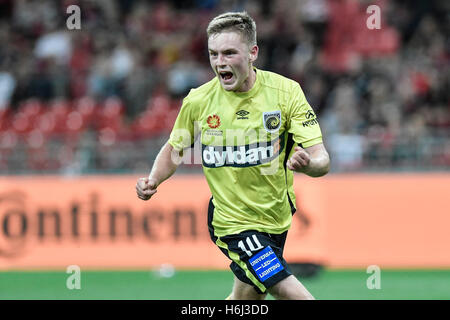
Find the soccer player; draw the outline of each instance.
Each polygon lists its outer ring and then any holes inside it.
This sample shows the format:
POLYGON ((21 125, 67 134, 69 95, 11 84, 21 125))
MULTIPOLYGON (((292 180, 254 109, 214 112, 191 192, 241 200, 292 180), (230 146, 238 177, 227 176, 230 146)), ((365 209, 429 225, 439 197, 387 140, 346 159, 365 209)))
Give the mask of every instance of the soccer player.
POLYGON ((293 172, 300 172, 312 177, 321 177, 329 171, 329 156, 323 144, 321 132, 315 113, 307 101, 298 83, 280 75, 255 68, 253 64, 258 56, 255 21, 245 12, 231 12, 217 16, 209 24, 207 30, 210 64, 216 76, 204 85, 190 91, 184 100, 168 141, 159 152, 148 178, 138 178, 136 189, 138 197, 143 200, 149 200, 157 191, 157 187, 174 173, 184 150, 191 147, 196 140, 197 130, 201 140, 203 170, 212 194, 208 210, 208 225, 211 239, 231 261, 230 267, 235 276, 234 285, 229 299, 265 299, 267 292, 277 299, 315 299, 291 272, 283 256, 284 246, 295 208, 295 197, 293 187, 293 172))

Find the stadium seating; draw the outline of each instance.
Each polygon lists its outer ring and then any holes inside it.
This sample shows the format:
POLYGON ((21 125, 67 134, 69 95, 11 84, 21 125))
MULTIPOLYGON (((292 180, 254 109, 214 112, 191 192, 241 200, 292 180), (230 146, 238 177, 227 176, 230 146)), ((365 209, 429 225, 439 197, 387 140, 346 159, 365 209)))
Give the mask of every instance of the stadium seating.
MULTIPOLYGON (((124 2, 116 1, 106 9, 103 4, 80 1, 84 26, 81 30, 59 34, 63 51, 45 47, 45 38, 52 32, 66 30, 65 21, 58 21, 52 28, 49 16, 34 16, 34 1, 9 3, 8 27, 4 32, 4 45, 0 54, 4 83, 0 91, 0 171, 8 173, 32 171, 38 168, 57 171, 63 169, 77 153, 90 154, 84 171, 115 170, 93 159, 117 156, 123 148, 135 146, 137 158, 131 164, 153 161, 154 154, 141 146, 163 144, 172 128, 184 97, 192 86, 200 85, 211 78, 204 32, 209 19, 221 10, 226 10, 228 4, 216 2, 207 9, 193 2, 180 7, 169 2, 130 2, 126 10, 120 10, 124 2), (30 20, 19 19, 25 13, 30 20)), ((323 0, 311 7, 316 15, 305 14, 307 7, 317 2, 292 1, 287 5, 269 1, 259 4, 242 4, 255 18, 259 31, 260 58, 256 61, 258 67, 280 73, 298 81, 319 116, 325 141, 342 141, 342 137, 352 137, 361 142, 360 163, 347 166, 334 160, 332 170, 339 171, 400 167, 396 159, 411 145, 416 145, 416 158, 411 156, 408 163, 418 168, 442 168, 449 164, 448 132, 450 127, 448 81, 449 54, 442 22, 444 17, 439 3, 432 2, 428 7, 408 7, 403 0, 374 1, 381 9, 381 30, 366 28, 368 2, 348 0, 323 0), (384 140, 372 140, 372 132, 381 130, 392 141, 386 148, 384 140), (390 89, 378 97, 376 89, 380 80, 390 89), (412 130, 426 135, 409 140, 408 132, 412 130), (349 82, 351 94, 342 94, 349 82), (340 112, 341 105, 348 106, 344 113, 340 112), (432 150, 431 156, 425 150, 432 150)), ((61 5, 52 9, 62 17, 66 14, 61 5)))

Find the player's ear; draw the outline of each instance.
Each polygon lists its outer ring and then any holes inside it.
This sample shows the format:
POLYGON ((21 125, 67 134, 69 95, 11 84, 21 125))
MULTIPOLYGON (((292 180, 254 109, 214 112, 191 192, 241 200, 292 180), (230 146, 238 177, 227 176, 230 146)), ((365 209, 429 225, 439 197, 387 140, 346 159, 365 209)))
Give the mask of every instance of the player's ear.
POLYGON ((249 54, 249 56, 250 62, 254 63, 253 62, 257 60, 259 49, 257 45, 252 45, 254 46, 250 47, 249 54))

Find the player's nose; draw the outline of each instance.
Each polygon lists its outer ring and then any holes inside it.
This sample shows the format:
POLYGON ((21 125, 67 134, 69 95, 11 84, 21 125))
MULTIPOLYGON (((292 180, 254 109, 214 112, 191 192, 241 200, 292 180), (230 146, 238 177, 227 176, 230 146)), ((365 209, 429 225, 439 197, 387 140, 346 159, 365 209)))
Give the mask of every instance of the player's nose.
POLYGON ((224 55, 223 55, 219 53, 218 55, 217 62, 217 66, 225 66, 226 64, 225 65, 225 60, 224 55))

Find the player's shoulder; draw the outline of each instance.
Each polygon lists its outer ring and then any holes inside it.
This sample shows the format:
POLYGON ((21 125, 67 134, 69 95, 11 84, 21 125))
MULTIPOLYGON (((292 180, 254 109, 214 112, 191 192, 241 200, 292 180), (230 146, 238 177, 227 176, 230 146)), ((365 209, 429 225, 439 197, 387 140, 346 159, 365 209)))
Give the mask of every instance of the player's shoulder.
POLYGON ((300 87, 299 83, 296 81, 280 74, 271 71, 263 70, 258 69, 257 73, 261 74, 262 84, 264 87, 269 88, 287 93, 292 93, 293 90, 300 87))
POLYGON ((214 78, 200 86, 196 88, 191 89, 186 98, 187 99, 192 103, 201 103, 208 99, 213 93, 219 84, 217 77, 214 77, 214 78))

